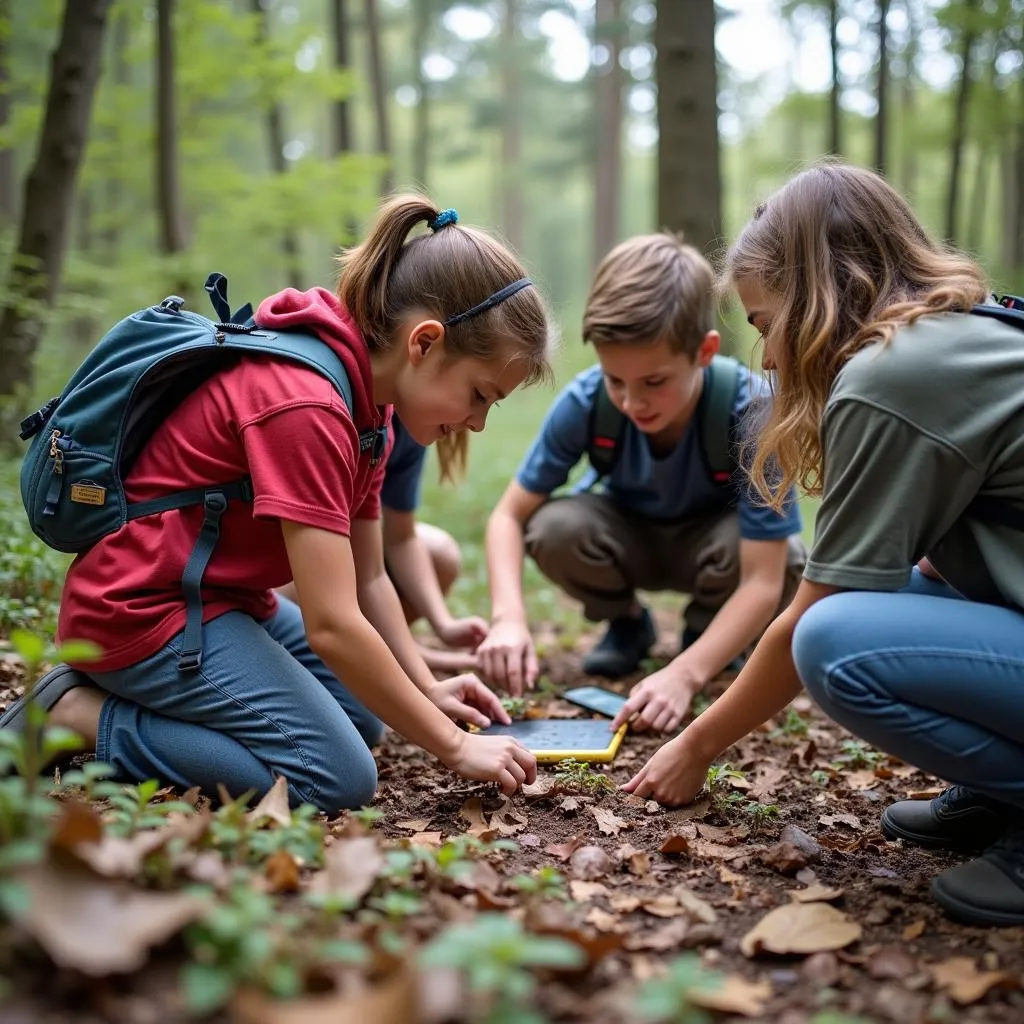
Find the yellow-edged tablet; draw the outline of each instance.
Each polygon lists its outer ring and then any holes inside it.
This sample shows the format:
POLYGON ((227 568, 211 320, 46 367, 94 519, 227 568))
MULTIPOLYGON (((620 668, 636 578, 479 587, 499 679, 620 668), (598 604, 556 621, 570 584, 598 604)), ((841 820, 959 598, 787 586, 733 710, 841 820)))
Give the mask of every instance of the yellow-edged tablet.
POLYGON ((567 758, 594 763, 609 763, 615 758, 627 728, 625 723, 614 733, 610 731, 608 719, 524 719, 507 725, 494 724, 483 732, 487 735, 510 735, 535 754, 538 763, 554 763, 567 758))

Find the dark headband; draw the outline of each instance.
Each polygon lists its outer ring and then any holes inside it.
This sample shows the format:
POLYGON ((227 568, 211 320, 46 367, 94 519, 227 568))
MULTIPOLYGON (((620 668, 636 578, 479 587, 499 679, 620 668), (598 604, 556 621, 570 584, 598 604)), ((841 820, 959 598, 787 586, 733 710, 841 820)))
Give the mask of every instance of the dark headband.
POLYGON ((452 326, 474 318, 488 311, 506 300, 521 290, 531 285, 532 281, 527 278, 522 278, 498 290, 480 303, 461 313, 452 316, 444 321, 444 326, 452 326))

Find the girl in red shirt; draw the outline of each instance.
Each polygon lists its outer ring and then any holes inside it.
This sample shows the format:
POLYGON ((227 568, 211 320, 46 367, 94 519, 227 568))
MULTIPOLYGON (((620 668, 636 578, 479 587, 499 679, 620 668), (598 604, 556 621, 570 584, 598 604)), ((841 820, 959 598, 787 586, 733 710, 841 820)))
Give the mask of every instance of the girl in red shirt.
MULTIPOLYGON (((253 353, 213 375, 172 411, 151 436, 124 483, 130 503, 244 476, 252 477, 253 503, 232 502, 221 519, 221 537, 203 576, 202 657, 197 669, 180 668, 186 613, 180 578, 202 523, 202 507, 169 510, 134 519, 75 558, 66 578, 58 629, 59 637, 94 640, 104 654, 81 670, 61 665, 36 685, 35 698, 51 710, 50 721, 79 731, 119 777, 230 792, 267 791, 278 774, 287 777, 292 800, 310 802, 329 813, 370 802, 377 782, 372 749, 386 723, 466 778, 496 782, 508 793, 536 777, 533 755, 510 739, 467 733, 456 722, 508 721, 496 697, 472 675, 436 682, 419 654, 384 566, 379 518, 384 452, 360 449, 359 433, 388 426, 393 406, 412 438, 427 445, 457 430, 483 430, 490 407, 517 387, 549 377, 550 336, 544 303, 514 256, 485 233, 458 225, 455 211, 441 211, 422 197, 404 195, 385 204, 366 242, 342 254, 339 291, 288 289, 262 302, 255 319, 264 328, 313 330, 342 359, 353 386, 351 411, 326 378, 299 364, 253 353), (293 579, 302 608, 273 591, 293 579), (432 231, 408 237, 424 221, 432 231)), ((0 727, 18 728, 25 716, 20 702, 0 718, 0 727)))

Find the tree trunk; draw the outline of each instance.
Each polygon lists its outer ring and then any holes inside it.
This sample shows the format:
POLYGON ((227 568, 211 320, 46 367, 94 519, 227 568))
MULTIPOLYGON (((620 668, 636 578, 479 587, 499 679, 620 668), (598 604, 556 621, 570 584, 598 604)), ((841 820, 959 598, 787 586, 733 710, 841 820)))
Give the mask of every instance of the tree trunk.
POLYGON ((875 166, 880 174, 887 175, 888 163, 887 138, 888 130, 888 92, 889 68, 887 20, 890 6, 890 0, 879 0, 878 41, 878 66, 876 92, 877 110, 875 121, 875 166))
POLYGON ((918 30, 915 17, 915 6, 913 0, 905 0, 904 7, 907 20, 907 44, 904 53, 905 72, 900 84, 899 102, 900 110, 900 136, 901 140, 900 183, 901 191, 909 197, 913 197, 916 186, 917 172, 917 146, 914 132, 915 102, 918 44, 918 30))
MULTIPOLYGON (((1013 155, 1014 173, 1010 179, 1012 183, 1011 200, 1008 206, 1012 212, 1009 216, 1011 235, 1010 258, 1007 262, 1007 266, 1014 271, 1024 273, 1024 77, 1020 83, 1020 93, 1018 109, 1016 146, 1013 155)), ((1020 53, 1024 59, 1024 49, 1020 53)))
POLYGON ((432 20, 429 0, 413 0, 414 11, 413 28, 414 36, 412 40, 414 68, 414 80, 417 92, 417 101, 414 113, 414 130, 412 172, 413 179, 425 191, 428 187, 430 115, 430 84, 423 73, 423 64, 432 20))
POLYGON ((85 146, 95 90, 100 74, 103 36, 111 0, 67 0, 59 41, 52 59, 50 83, 37 154, 26 179, 18 244, 8 283, 9 299, 0 316, 0 396, 12 396, 31 385, 33 358, 42 332, 44 315, 42 304, 52 304, 58 290, 77 176, 85 146))
MULTIPOLYGON (((6 129, 10 115, 10 88, 11 82, 9 70, 10 56, 8 42, 12 26, 10 10, 10 0, 0 0, 0 129, 6 129)), ((13 146, 5 145, 0 148, 0 227, 7 227, 13 224, 16 214, 16 202, 15 198, 16 186, 14 161, 15 153, 13 146)))
POLYGON ((829 152, 835 155, 840 155, 842 151, 841 98, 842 87, 839 63, 840 53, 840 46, 838 38, 839 8, 839 0, 829 0, 829 27, 831 66, 831 84, 829 102, 829 152))
POLYGON ((381 176, 381 192, 386 195, 393 191, 393 158, 390 131, 388 94, 378 5, 376 0, 365 0, 365 14, 371 70, 371 79, 375 119, 377 153, 387 161, 387 165, 381 176))
MULTIPOLYGON (((104 256, 110 266, 116 265, 120 246, 120 226, 115 215, 122 202, 122 187, 121 169, 127 160, 121 126, 117 124, 112 131, 112 141, 117 153, 116 171, 108 173, 104 190, 104 204, 107 223, 102 233, 104 256)), ((128 11, 115 7, 112 25, 111 55, 115 88, 120 90, 130 85, 130 68, 127 58, 131 25, 128 11)))
POLYGON ((623 92, 623 78, 619 61, 623 39, 622 0, 597 0, 595 20, 595 44, 604 45, 608 58, 601 67, 594 66, 594 95, 596 136, 595 165, 594 249, 593 258, 595 266, 613 246, 619 237, 621 210, 623 92))
POLYGON ((658 4, 654 32, 657 63, 659 145, 658 150, 658 226, 683 233, 686 241, 708 254, 719 238, 721 229, 721 189, 719 152, 714 0, 693 0, 686 4, 662 1, 658 4))
MULTIPOLYGON (((173 20, 175 0, 157 0, 157 80, 156 99, 157 143, 157 199, 160 229, 160 249, 164 255, 174 255, 187 249, 187 239, 179 177, 175 85, 175 54, 173 20)), ((182 291, 184 282, 175 284, 182 291)))
MULTIPOLYGON (((346 0, 331 0, 330 6, 335 57, 335 66, 340 70, 351 70, 349 25, 346 0)), ((334 150, 336 155, 352 152, 353 147, 349 99, 343 98, 334 103, 334 150)))
POLYGON ((945 235, 951 241, 956 240, 962 156, 966 134, 967 118, 972 77, 971 63, 976 34, 971 17, 977 8, 978 0, 964 0, 964 9, 968 16, 964 26, 961 44, 961 73, 956 92, 955 100, 949 176, 946 199, 946 214, 945 235))
POLYGON ((502 212, 501 217, 502 229, 513 249, 520 250, 523 242, 523 203, 521 183, 522 135, 522 84, 518 43, 519 0, 505 0, 505 12, 502 27, 502 57, 503 103, 501 147, 502 212))
MULTIPOLYGON (((283 110, 275 95, 268 95, 265 100, 265 117, 270 166, 276 175, 285 175, 288 169, 284 154, 285 139, 283 110)), ((301 264, 300 241, 293 227, 288 225, 282 230, 281 245, 289 286, 302 291, 303 286, 301 264)), ((267 47, 270 36, 269 12, 260 0, 251 0, 252 9, 257 18, 257 37, 261 46, 267 47)))

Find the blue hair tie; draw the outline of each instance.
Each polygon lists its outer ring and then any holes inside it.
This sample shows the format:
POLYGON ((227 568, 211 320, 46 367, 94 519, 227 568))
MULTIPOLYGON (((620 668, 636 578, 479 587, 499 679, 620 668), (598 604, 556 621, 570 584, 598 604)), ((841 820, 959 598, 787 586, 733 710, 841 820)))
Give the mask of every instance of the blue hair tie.
POLYGON ((452 208, 448 208, 439 212, 428 224, 429 227, 434 233, 444 227, 458 223, 458 214, 456 210, 452 208))

